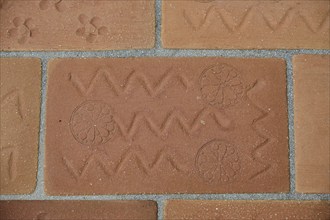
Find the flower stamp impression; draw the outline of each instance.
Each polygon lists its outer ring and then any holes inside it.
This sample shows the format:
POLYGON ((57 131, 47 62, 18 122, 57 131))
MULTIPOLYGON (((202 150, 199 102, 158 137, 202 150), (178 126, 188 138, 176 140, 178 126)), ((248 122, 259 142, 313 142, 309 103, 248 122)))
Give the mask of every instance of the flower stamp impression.
POLYGON ((113 135, 115 131, 115 123, 111 114, 110 107, 106 104, 100 101, 87 101, 82 104, 76 108, 71 117, 70 124, 71 131, 76 140, 82 144, 91 146, 103 144, 110 140, 113 135))
POLYGON ((45 189, 48 195, 123 194, 212 193, 285 192, 289 190, 287 127, 286 70, 284 61, 279 59, 191 58, 114 58, 94 59, 54 59, 49 64, 49 81, 47 107, 45 189))

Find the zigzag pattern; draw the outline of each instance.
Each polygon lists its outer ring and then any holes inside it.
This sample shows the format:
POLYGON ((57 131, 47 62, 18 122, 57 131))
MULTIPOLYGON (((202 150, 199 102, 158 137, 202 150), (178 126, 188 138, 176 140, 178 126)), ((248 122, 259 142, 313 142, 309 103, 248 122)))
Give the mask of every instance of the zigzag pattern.
POLYGON ((126 78, 125 82, 121 83, 116 79, 106 69, 102 69, 98 70, 90 82, 87 87, 83 84, 76 74, 69 73, 69 79, 80 94, 83 96, 90 94, 93 90, 97 88, 98 83, 99 80, 103 82, 107 83, 116 96, 132 93, 136 84, 141 85, 144 90, 152 97, 156 96, 166 89, 166 85, 172 80, 176 80, 187 89, 190 84, 186 78, 180 75, 172 73, 171 75, 172 68, 169 68, 160 78, 154 85, 144 74, 138 73, 134 70, 131 71, 126 78))
POLYGON ((96 158, 94 154, 91 154, 86 161, 83 166, 79 169, 74 168, 69 161, 64 157, 61 159, 74 179, 79 180, 84 177, 89 169, 94 169, 93 164, 101 168, 106 176, 110 177, 114 176, 125 169, 125 165, 130 167, 132 162, 131 158, 133 158, 139 170, 143 172, 144 174, 149 175, 158 168, 160 164, 164 161, 169 163, 173 168, 179 172, 185 172, 186 168, 184 165, 178 163, 168 152, 167 148, 164 148, 158 151, 156 155, 149 165, 146 161, 148 161, 146 157, 145 158, 146 152, 142 148, 138 147, 137 149, 130 148, 122 154, 121 158, 113 168, 106 167, 105 162, 97 158, 96 158))
POLYGON ((260 14, 268 28, 270 28, 273 32, 281 29, 285 29, 289 30, 291 25, 295 19, 300 19, 304 22, 305 26, 313 33, 317 33, 329 27, 329 23, 330 9, 322 20, 317 26, 313 25, 311 21, 312 19, 300 13, 298 9, 292 7, 288 9, 282 17, 278 21, 274 21, 269 14, 264 13, 255 6, 248 8, 239 22, 235 22, 234 16, 229 13, 228 11, 223 8, 219 8, 214 5, 208 8, 204 16, 197 25, 193 23, 190 17, 184 9, 183 12, 183 16, 186 21, 193 30, 198 31, 202 29, 206 24, 208 20, 212 20, 213 25, 217 21, 221 21, 224 26, 232 33, 242 31, 247 28, 249 25, 253 24, 253 19, 256 15, 260 14))
POLYGON ((167 137, 169 132, 173 129, 175 123, 177 123, 183 132, 189 135, 194 133, 200 129, 204 126, 203 121, 205 122, 207 118, 211 118, 219 125, 221 129, 225 131, 231 128, 232 122, 225 114, 211 107, 204 108, 194 116, 192 120, 188 120, 182 112, 177 110, 170 112, 162 122, 159 126, 155 121, 149 114, 139 113, 134 114, 134 116, 128 127, 126 127, 122 120, 116 116, 113 118, 117 125, 122 136, 123 136, 127 139, 132 139, 139 129, 145 126, 156 136, 163 139, 167 137))
POLYGON ((73 164, 72 166, 69 160, 64 157, 62 157, 62 161, 63 163, 67 168, 72 177, 77 181, 84 176, 85 176, 88 169, 94 169, 93 164, 96 164, 96 166, 100 167, 106 176, 111 177, 112 173, 112 172, 107 169, 103 163, 103 162, 96 158, 94 154, 91 154, 86 161, 83 166, 79 169, 74 168, 73 164))
MULTIPOLYGON (((126 151, 121 158, 121 159, 115 168, 115 173, 122 171, 125 167, 127 163, 131 163, 130 158, 134 158, 140 170, 144 172, 147 176, 148 175, 152 172, 158 168, 162 161, 166 161, 170 163, 170 164, 176 171, 180 172, 184 172, 186 169, 184 165, 178 163, 171 155, 168 149, 169 148, 164 148, 160 150, 159 150, 154 159, 149 165, 145 162, 147 158, 145 157, 146 153, 142 148, 138 147, 138 149, 131 149, 131 148, 126 151)), ((177 153, 175 154, 179 157, 180 157, 177 153)))
POLYGON ((258 155, 257 157, 257 152, 262 148, 267 147, 267 145, 270 145, 273 141, 273 139, 266 134, 262 129, 258 129, 257 126, 258 123, 269 116, 269 113, 255 103, 248 94, 252 90, 257 86, 258 82, 257 80, 252 87, 247 91, 247 97, 252 105, 261 112, 261 115, 253 120, 252 124, 252 128, 258 135, 260 137, 264 140, 256 146, 255 147, 251 152, 252 158, 255 162, 256 161, 261 164, 265 167, 261 170, 252 175, 249 179, 251 180, 260 175, 268 171, 271 167, 270 163, 266 163, 259 159, 258 155))
POLYGON ((12 103, 16 108, 16 112, 20 118, 21 119, 23 119, 22 107, 21 102, 21 98, 20 91, 16 89, 14 89, 14 90, 8 93, 2 97, 1 98, 0 102, 2 107, 8 104, 12 103))

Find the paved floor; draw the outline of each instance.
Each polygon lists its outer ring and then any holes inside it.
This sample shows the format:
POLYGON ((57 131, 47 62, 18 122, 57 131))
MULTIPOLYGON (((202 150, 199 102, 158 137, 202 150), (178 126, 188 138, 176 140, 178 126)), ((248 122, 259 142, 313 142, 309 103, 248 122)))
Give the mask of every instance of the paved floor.
POLYGON ((160 37, 161 12, 161 0, 156 0, 156 48, 149 50, 136 50, 84 52, 0 52, 0 57, 37 57, 42 59, 42 83, 41 112, 38 173, 36 191, 30 195, 8 195, 0 197, 1 200, 137 200, 157 200, 159 213, 158 212, 159 219, 162 219, 164 201, 170 199, 204 199, 227 200, 321 200, 330 200, 330 194, 299 194, 295 192, 295 163, 294 158, 295 154, 294 133, 293 120, 294 116, 293 109, 293 85, 292 62, 292 56, 296 54, 330 54, 330 50, 172 50, 162 49, 160 37), (251 57, 268 58, 270 57, 283 58, 287 61, 287 83, 289 130, 290 181, 291 185, 289 193, 281 194, 179 194, 157 195, 110 195, 88 196, 47 196, 44 191, 44 171, 45 135, 45 113, 46 101, 47 64, 49 60, 53 58, 76 57, 80 58, 89 57, 198 57, 200 56, 245 57, 251 57))

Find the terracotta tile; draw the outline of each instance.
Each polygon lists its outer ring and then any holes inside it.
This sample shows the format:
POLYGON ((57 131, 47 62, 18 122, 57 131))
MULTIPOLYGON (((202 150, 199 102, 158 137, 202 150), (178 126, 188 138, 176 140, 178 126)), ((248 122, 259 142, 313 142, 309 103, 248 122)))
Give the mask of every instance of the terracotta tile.
POLYGON ((330 217, 330 202, 326 201, 218 201, 176 200, 166 202, 165 213, 165 220, 170 220, 174 219, 178 220, 185 219, 206 219, 210 220, 247 219, 268 219, 281 220, 285 219, 296 220, 309 219, 328 220, 330 217))
POLYGON ((294 108, 295 141, 296 163, 296 189, 298 192, 311 193, 330 193, 330 163, 329 122, 329 95, 330 55, 299 55, 294 57, 294 108))
POLYGON ((43 0, 23 1, 1 0, 0 29, 0 50, 95 50, 103 50, 141 48, 152 48, 154 44, 155 33, 154 32, 155 23, 154 14, 154 0, 143 0, 139 1, 123 0, 118 1, 114 0, 105 1, 101 0, 43 0))
POLYGON ((31 58, 0 58, 0 65, 1 103, 1 144, 0 142, 1 155, 0 190, 1 194, 25 194, 30 193, 35 190, 36 181, 38 146, 38 140, 40 109, 40 104, 41 64, 39 59, 31 58))
POLYGON ((165 48, 206 48, 215 49, 219 48, 228 49, 275 49, 279 48, 290 49, 298 48, 325 49, 330 48, 329 18, 330 16, 329 1, 288 1, 284 0, 280 1, 244 1, 212 0, 163 0, 162 27, 162 40, 165 48))
POLYGON ((286 81, 286 71, 285 62, 280 59, 190 58, 149 58, 97 59, 58 59, 51 61, 48 68, 49 78, 48 83, 45 185, 47 194, 126 194, 149 193, 220 193, 243 192, 284 192, 289 190, 288 162, 286 81))
POLYGON ((151 201, 0 201, 1 219, 42 219, 66 220, 89 219, 102 219, 106 220, 115 219, 127 219, 134 220, 132 219, 157 220, 157 206, 155 202, 151 201))

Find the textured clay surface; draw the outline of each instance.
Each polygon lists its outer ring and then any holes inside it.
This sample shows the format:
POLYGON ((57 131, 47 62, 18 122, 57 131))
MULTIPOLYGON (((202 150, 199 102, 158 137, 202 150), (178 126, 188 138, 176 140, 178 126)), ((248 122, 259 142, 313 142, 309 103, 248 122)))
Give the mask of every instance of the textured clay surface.
POLYGON ((325 49, 330 48, 329 27, 330 8, 329 1, 260 1, 232 1, 210 0, 163 0, 162 27, 162 36, 163 46, 167 48, 213 48, 211 49, 224 48, 254 49, 267 48, 271 49, 280 48, 285 48, 289 49, 298 48, 325 49))
POLYGON ((141 0, 137 1, 125 0, 109 0, 105 1, 101 0, 35 0, 29 1, 1 0, 0 9, 0 50, 100 50, 119 49, 142 48, 152 48, 154 45, 154 31, 155 27, 154 10, 154 0, 141 0))
POLYGON ((294 90, 295 140, 296 164, 296 189, 298 192, 311 193, 330 193, 330 165, 329 120, 330 116, 329 111, 330 107, 329 105, 330 59, 329 55, 299 55, 294 57, 293 66, 294 64, 294 90))
POLYGON ((40 102, 41 64, 39 59, 31 58, 26 59, 20 58, 0 58, 1 106, 1 111, 0 120, 1 126, 0 141, 1 157, 0 188, 1 194, 24 194, 31 193, 35 190, 36 181, 39 132, 40 102))
POLYGON ((116 219, 127 220, 139 219, 140 220, 157 220, 157 207, 155 202, 149 201, 0 201, 0 207, 1 219, 20 219, 24 220, 28 219, 39 220, 47 219, 60 220, 68 220, 95 219, 112 220, 116 219))
POLYGON ((173 58, 149 58, 95 59, 56 59, 50 62, 48 69, 47 113, 45 186, 47 194, 129 194, 152 193, 220 193, 243 192, 285 192, 289 190, 288 163, 286 80, 286 63, 280 59, 173 58))
POLYGON ((326 220, 330 219, 330 203, 325 201, 250 201, 202 201, 176 200, 171 201, 167 201, 165 211, 165 220, 201 219, 216 220, 243 219, 248 219, 252 220, 259 219, 264 219, 281 220, 285 219, 296 220, 310 220, 314 219, 321 220, 326 220))

